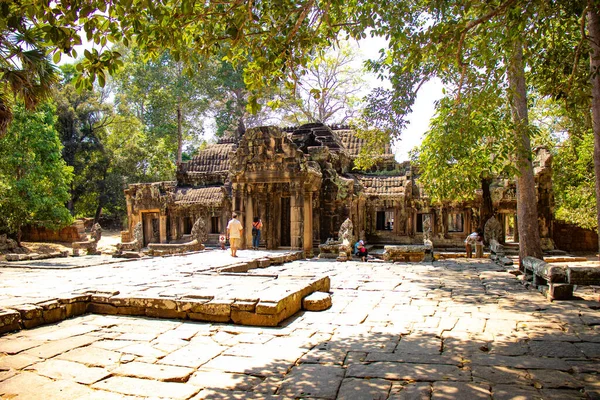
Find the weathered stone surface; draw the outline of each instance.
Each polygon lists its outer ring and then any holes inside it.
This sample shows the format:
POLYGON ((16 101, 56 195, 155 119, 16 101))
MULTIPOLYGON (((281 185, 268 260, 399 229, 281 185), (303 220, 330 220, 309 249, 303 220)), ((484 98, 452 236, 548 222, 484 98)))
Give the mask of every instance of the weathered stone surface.
POLYGON ((21 315, 18 311, 14 310, 4 310, 0 309, 0 334, 8 332, 20 330, 21 328, 20 324, 21 320, 21 315))
POLYGON ((52 360, 54 359, 38 363, 26 369, 30 371, 35 371, 40 375, 55 379, 65 379, 84 384, 92 384, 112 374, 104 368, 90 367, 80 363, 63 360, 52 360))
POLYGON ((567 274, 568 282, 575 285, 600 285, 600 267, 569 266, 567 270, 567 274))
POLYGON ((349 367, 346 374, 347 377, 368 378, 377 378, 397 380, 436 381, 440 380, 457 381, 466 381, 470 379, 469 373, 455 366, 449 365, 421 364, 405 364, 389 362, 375 362, 367 365, 354 364, 349 367))
POLYGON ((392 385, 391 381, 379 379, 362 379, 348 378, 343 380, 337 396, 337 400, 373 399, 371 400, 384 400, 388 398, 388 394, 392 385))
POLYGON ((198 345, 190 344, 171 353, 167 356, 159 360, 158 363, 161 364, 171 365, 184 367, 197 368, 206 363, 224 351, 224 347, 216 345, 198 345))
POLYGON ((194 370, 190 368, 160 364, 152 364, 140 362, 130 362, 132 363, 122 364, 112 370, 113 375, 125 376, 144 379, 151 379, 170 382, 186 382, 194 370))
POLYGON ((430 383, 422 383, 400 382, 401 383, 394 382, 389 395, 388 400, 430 400, 431 394, 432 389, 430 383))
POLYGON ((59 355, 57 358, 63 360, 78 362, 89 366, 104 367, 110 367, 119 364, 122 353, 98 348, 86 347, 80 347, 59 355))
POLYGON ((10 368, 19 370, 43 360, 40 359, 40 358, 24 353, 13 355, 0 355, 0 368, 7 369, 5 368, 10 368))
POLYGON ((2 382, 0 386, 0 393, 3 397, 8 399, 12 398, 35 399, 63 399, 90 398, 92 391, 84 385, 79 384, 66 380, 54 380, 29 372, 24 372, 16 375, 2 382))
POLYGON ((261 378, 249 375, 210 370, 204 369, 200 369, 192 375, 187 384, 189 384, 204 388, 232 390, 250 391, 263 381, 261 378))
POLYGON ((278 394, 294 398, 303 397, 312 397, 328 399, 335 399, 344 375, 344 371, 342 367, 334 365, 306 364, 302 364, 293 368, 284 380, 278 394))
POLYGON ((433 385, 432 395, 431 400, 446 399, 454 399, 458 400, 463 399, 491 399, 490 387, 488 385, 462 382, 434 382, 433 385))
POLYGON ((302 309, 309 311, 322 311, 332 306, 331 296, 327 293, 321 292, 314 292, 302 300, 302 309))
POLYGON ((428 245, 395 245, 391 246, 384 246, 384 250, 383 259, 386 261, 394 261, 417 262, 423 261, 426 253, 432 251, 432 246, 428 245))
POLYGON ((88 345, 100 339, 99 337, 95 337, 84 335, 57 340, 54 340, 27 350, 23 353, 36 357, 47 359, 66 352, 73 349, 88 345))
POLYGON ((22 305, 15 306, 11 308, 20 313, 23 320, 28 319, 33 319, 42 318, 42 309, 39 305, 29 304, 24 304, 22 305))
POLYGON ((585 358, 585 356, 581 350, 573 344, 568 342, 544 341, 539 341, 535 340, 529 342, 529 346, 533 354, 537 357, 549 357, 572 358, 585 358))
POLYGON ((199 391, 199 388, 181 383, 165 382, 143 379, 124 377, 112 377, 92 385, 92 388, 110 391, 134 396, 151 397, 162 397, 176 399, 188 399, 199 391))

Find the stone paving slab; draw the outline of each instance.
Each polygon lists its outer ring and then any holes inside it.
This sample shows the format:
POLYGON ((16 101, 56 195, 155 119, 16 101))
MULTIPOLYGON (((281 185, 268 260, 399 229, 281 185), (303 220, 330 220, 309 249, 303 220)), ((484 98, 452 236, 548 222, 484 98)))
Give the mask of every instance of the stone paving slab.
MULTIPOLYGON (((72 276, 80 277, 76 272, 65 271, 64 280, 56 283, 56 288, 44 302, 37 298, 33 304, 27 303, 31 297, 22 297, 22 291, 10 282, 4 285, 9 295, 0 302, 6 309, 0 311, 0 333, 21 328, 29 328, 57 321, 88 312, 113 315, 129 315, 217 322, 231 322, 244 325, 275 326, 302 309, 302 300, 314 291, 329 291, 329 278, 325 276, 280 277, 276 274, 244 274, 250 268, 254 269, 297 259, 301 256, 302 252, 262 252, 257 260, 257 251, 235 259, 217 251, 135 261, 111 266, 94 264, 101 258, 85 258, 74 260, 55 259, 57 264, 70 264, 79 262, 78 266, 89 266, 86 275, 106 270, 112 270, 117 278, 112 281, 108 275, 95 279, 96 285, 67 290, 63 289, 65 280, 72 282, 72 276), (220 273, 231 265, 244 266, 243 273, 220 273), (201 256, 205 257, 210 262, 194 263, 201 256)), ((151 336, 138 335, 120 339, 151 340, 151 336)), ((39 271, 30 276, 44 275, 39 271)))
MULTIPOLYGON (((85 314, 51 324, 0 336, 0 398, 73 399, 209 398, 226 399, 350 398, 421 399, 598 399, 600 392, 600 359, 598 355, 600 310, 593 296, 579 300, 549 303, 540 293, 525 289, 513 275, 484 260, 454 260, 409 264, 391 264, 302 260, 249 271, 257 283, 268 276, 291 280, 324 275, 331 277, 332 307, 320 312, 301 311, 275 327, 244 326, 213 322, 151 318, 138 316, 85 314), (95 372, 111 373, 92 383, 95 372)), ((0 295, 0 301, 21 296, 35 298, 48 289, 47 297, 58 297, 48 287, 59 275, 64 289, 99 286, 107 290, 116 286, 138 293, 172 294, 177 285, 193 290, 207 290, 205 282, 196 278, 196 263, 215 266, 219 260, 197 260, 195 255, 144 264, 144 269, 110 265, 85 268, 91 275, 80 275, 81 269, 58 271, 0 269, 0 287, 9 289, 0 295), (10 289, 20 285, 24 293, 10 289)), ((236 286, 225 286, 228 278, 219 277, 224 292, 236 286)), ((247 298, 247 287, 239 291, 247 298)))

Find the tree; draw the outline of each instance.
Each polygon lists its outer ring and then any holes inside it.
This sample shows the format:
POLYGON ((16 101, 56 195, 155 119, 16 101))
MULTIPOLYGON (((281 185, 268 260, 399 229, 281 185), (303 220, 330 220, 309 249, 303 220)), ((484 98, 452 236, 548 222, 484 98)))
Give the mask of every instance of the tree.
POLYGON ((282 84, 282 93, 274 104, 285 113, 284 120, 297 125, 304 123, 314 122, 347 124, 350 120, 358 116, 360 100, 359 94, 364 88, 364 82, 361 71, 356 67, 357 59, 356 55, 347 44, 330 50, 326 53, 318 56, 305 67, 296 72, 297 76, 297 82, 282 84))
POLYGON ((183 63, 174 60, 168 51, 163 53, 158 59, 143 61, 139 49, 132 49, 126 56, 124 67, 116 76, 116 86, 117 92, 125 95, 118 98, 119 101, 131 102, 131 106, 135 109, 138 117, 144 124, 150 135, 159 138, 164 138, 173 143, 173 158, 176 164, 181 164, 184 148, 184 142, 192 140, 202 131, 202 117, 209 105, 208 90, 211 75, 209 69, 198 70, 192 75, 185 75, 183 63))
MULTIPOLYGON (((388 35, 390 51, 380 60, 371 63, 371 68, 380 73, 390 73, 394 87, 395 99, 388 91, 372 98, 386 106, 391 104, 392 113, 384 109, 383 115, 392 117, 396 126, 402 126, 419 89, 424 82, 436 76, 452 88, 456 107, 460 108, 464 100, 474 88, 480 88, 483 81, 486 86, 502 88, 511 110, 511 123, 515 150, 510 156, 518 172, 516 177, 518 194, 517 204, 520 241, 520 255, 541 257, 541 250, 537 219, 530 139, 532 129, 529 124, 527 101, 526 69, 543 43, 541 39, 547 34, 546 20, 555 15, 567 12, 564 8, 536 1, 524 3, 517 0, 487 2, 466 1, 450 1, 441 6, 435 0, 416 3, 393 3, 385 8, 377 8, 382 5, 369 5, 381 20, 373 34, 388 35)), ((470 104, 473 109, 485 109, 485 103, 470 104)), ((376 112, 378 104, 368 109, 376 112)))
MULTIPOLYGON (((106 73, 113 74, 122 64, 122 56, 118 49, 109 47, 111 43, 135 44, 145 56, 158 58, 167 48, 175 61, 183 61, 187 71, 194 71, 199 63, 222 51, 226 51, 225 59, 235 65, 248 62, 244 78, 253 92, 280 80, 297 65, 305 65, 313 51, 327 47, 347 23, 351 5, 338 1, 319 2, 308 0, 302 3, 288 2, 258 2, 220 1, 198 2, 191 0, 168 0, 158 3, 146 0, 61 0, 50 2, 39 0, 0 2, 3 18, 2 34, 20 26, 30 27, 41 34, 39 45, 53 55, 56 63, 63 53, 77 59, 75 46, 81 43, 81 35, 85 32, 86 38, 98 47, 84 52, 85 57, 78 67, 82 74, 77 83, 78 88, 90 87, 97 80, 101 87, 106 83, 106 73)), ((250 97, 249 106, 253 110, 259 107, 257 97, 250 97)))
POLYGON ((26 224, 34 224, 50 228, 59 228, 72 222, 71 216, 64 205, 68 199, 68 186, 72 178, 72 168, 67 166, 61 156, 61 146, 58 134, 54 127, 55 119, 53 107, 46 103, 36 112, 27 111, 24 105, 18 103, 14 109, 14 120, 6 136, 0 139, 0 200, 0 225, 15 235, 20 245, 21 229, 26 224))
MULTIPOLYGON (((49 60, 43 39, 43 31, 29 25, 26 19, 21 15, 12 15, 12 17, 0 19, 0 138, 5 135, 13 115, 14 99, 21 101, 28 110, 32 110, 42 101, 49 97, 52 85, 58 81, 58 75, 56 69, 49 60)), ((0 2, 0 14, 4 16, 9 15, 8 9, 12 7, 9 2, 0 2)))

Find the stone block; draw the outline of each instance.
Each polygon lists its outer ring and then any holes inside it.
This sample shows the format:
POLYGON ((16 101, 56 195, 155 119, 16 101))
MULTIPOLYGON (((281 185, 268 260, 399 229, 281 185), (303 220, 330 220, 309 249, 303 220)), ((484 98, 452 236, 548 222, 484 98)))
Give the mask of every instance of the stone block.
POLYGON ((44 309, 43 312, 43 316, 44 322, 48 324, 58 322, 63 320, 66 319, 66 311, 65 306, 61 305, 56 308, 48 309, 44 309))
POLYGON ((8 332, 20 330, 21 328, 21 315, 18 311, 14 310, 0 310, 0 334, 8 332))
POLYGON ((295 311, 284 309, 275 314, 261 314, 233 309, 232 308, 231 320, 236 324, 251 326, 277 326, 282 321, 297 312, 298 310, 295 311))
POLYGON ((22 320, 22 324, 25 329, 31 329, 45 324, 44 318, 40 316, 40 317, 35 318, 31 319, 26 319, 22 320))
POLYGON ((570 284, 579 285, 600 285, 600 267, 567 267, 567 279, 570 284))
POLYGON ((66 318, 70 318, 74 316, 77 316, 85 314, 87 310, 87 302, 75 302, 73 303, 69 303, 64 305, 66 316, 66 318))
POLYGON ((145 316, 146 314, 146 308, 142 307, 134 307, 127 306, 123 307, 117 307, 117 312, 119 315, 140 316, 145 316))
POLYGON ((43 314, 42 313, 43 311, 41 306, 30 304, 25 304, 17 306, 11 307, 20 313, 22 320, 27 320, 39 318, 42 318, 43 314))
POLYGON ((90 298, 90 301, 94 303, 103 304, 112 304, 112 299, 111 301, 112 294, 92 294, 90 298))
POLYGON ((46 311, 54 309, 59 308, 61 304, 59 303, 58 299, 52 299, 45 301, 36 303, 36 305, 42 308, 42 310, 46 311))
POLYGON ((548 292, 547 294, 550 299, 557 300, 565 300, 573 298, 573 285, 564 283, 549 283, 548 288, 548 292))
POLYGON ((91 313, 114 315, 118 314, 118 308, 113 305, 102 303, 90 302, 87 306, 87 311, 91 313))
POLYGON ((190 320, 202 321, 213 322, 218 322, 225 323, 230 321, 230 315, 225 316, 221 315, 215 315, 202 313, 198 313, 188 312, 187 315, 190 320))
POLYGON ((330 294, 322 292, 315 292, 305 297, 302 301, 302 309, 309 311, 321 311, 331 307, 332 303, 330 294))
POLYGON ((285 261, 285 255, 277 255, 273 256, 269 256, 270 261, 271 259, 271 264, 274 265, 280 265, 284 263, 285 261))
POLYGON ((202 312, 201 306, 213 299, 212 295, 210 298, 201 299, 179 300, 175 300, 177 307, 178 311, 195 313, 196 312, 202 312))
POLYGON ((91 299, 91 295, 87 294, 72 294, 70 295, 61 297, 58 301, 61 304, 67 304, 79 302, 89 302, 91 299))
POLYGON ((178 319, 185 319, 188 317, 186 312, 177 311, 176 309, 158 308, 146 308, 146 316, 151 317, 157 318, 178 319))
POLYGON ((223 317, 227 317, 228 321, 231 311, 231 306, 234 300, 211 300, 211 301, 198 305, 197 309, 199 313, 218 316, 223 317))
POLYGON ((232 310, 234 309, 240 311, 255 312, 257 301, 235 301, 232 305, 232 310))
POLYGON ((270 266, 271 264, 271 260, 268 258, 262 258, 257 260, 258 262, 258 268, 265 268, 270 266))

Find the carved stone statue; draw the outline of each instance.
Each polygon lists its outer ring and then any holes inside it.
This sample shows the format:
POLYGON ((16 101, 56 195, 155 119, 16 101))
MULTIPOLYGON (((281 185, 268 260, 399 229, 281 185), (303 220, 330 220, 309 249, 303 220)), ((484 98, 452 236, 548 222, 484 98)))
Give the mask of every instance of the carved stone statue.
POLYGON ((90 239, 85 241, 75 242, 72 243, 72 248, 73 256, 79 256, 79 250, 84 249, 87 251, 87 255, 99 255, 102 253, 97 250, 98 243, 101 238, 102 234, 102 229, 100 223, 95 223, 93 227, 91 232, 90 239))
POLYGON ((198 218, 194 224, 191 231, 191 239, 194 240, 194 239, 198 241, 198 243, 205 243, 208 239, 208 233, 205 222, 203 218, 198 218))
POLYGON ((117 244, 117 249, 120 254, 123 251, 134 251, 138 252, 142 249, 143 243, 143 232, 142 223, 138 222, 135 226, 133 232, 133 241, 129 242, 121 243, 117 244))
POLYGON ((342 224, 340 227, 338 237, 339 241, 344 245, 351 245, 353 241, 353 224, 349 217, 342 224))
POLYGON ((484 238, 486 242, 490 243, 491 240, 494 239, 499 242, 502 235, 502 227, 499 221, 493 216, 485 223, 484 230, 484 238))

